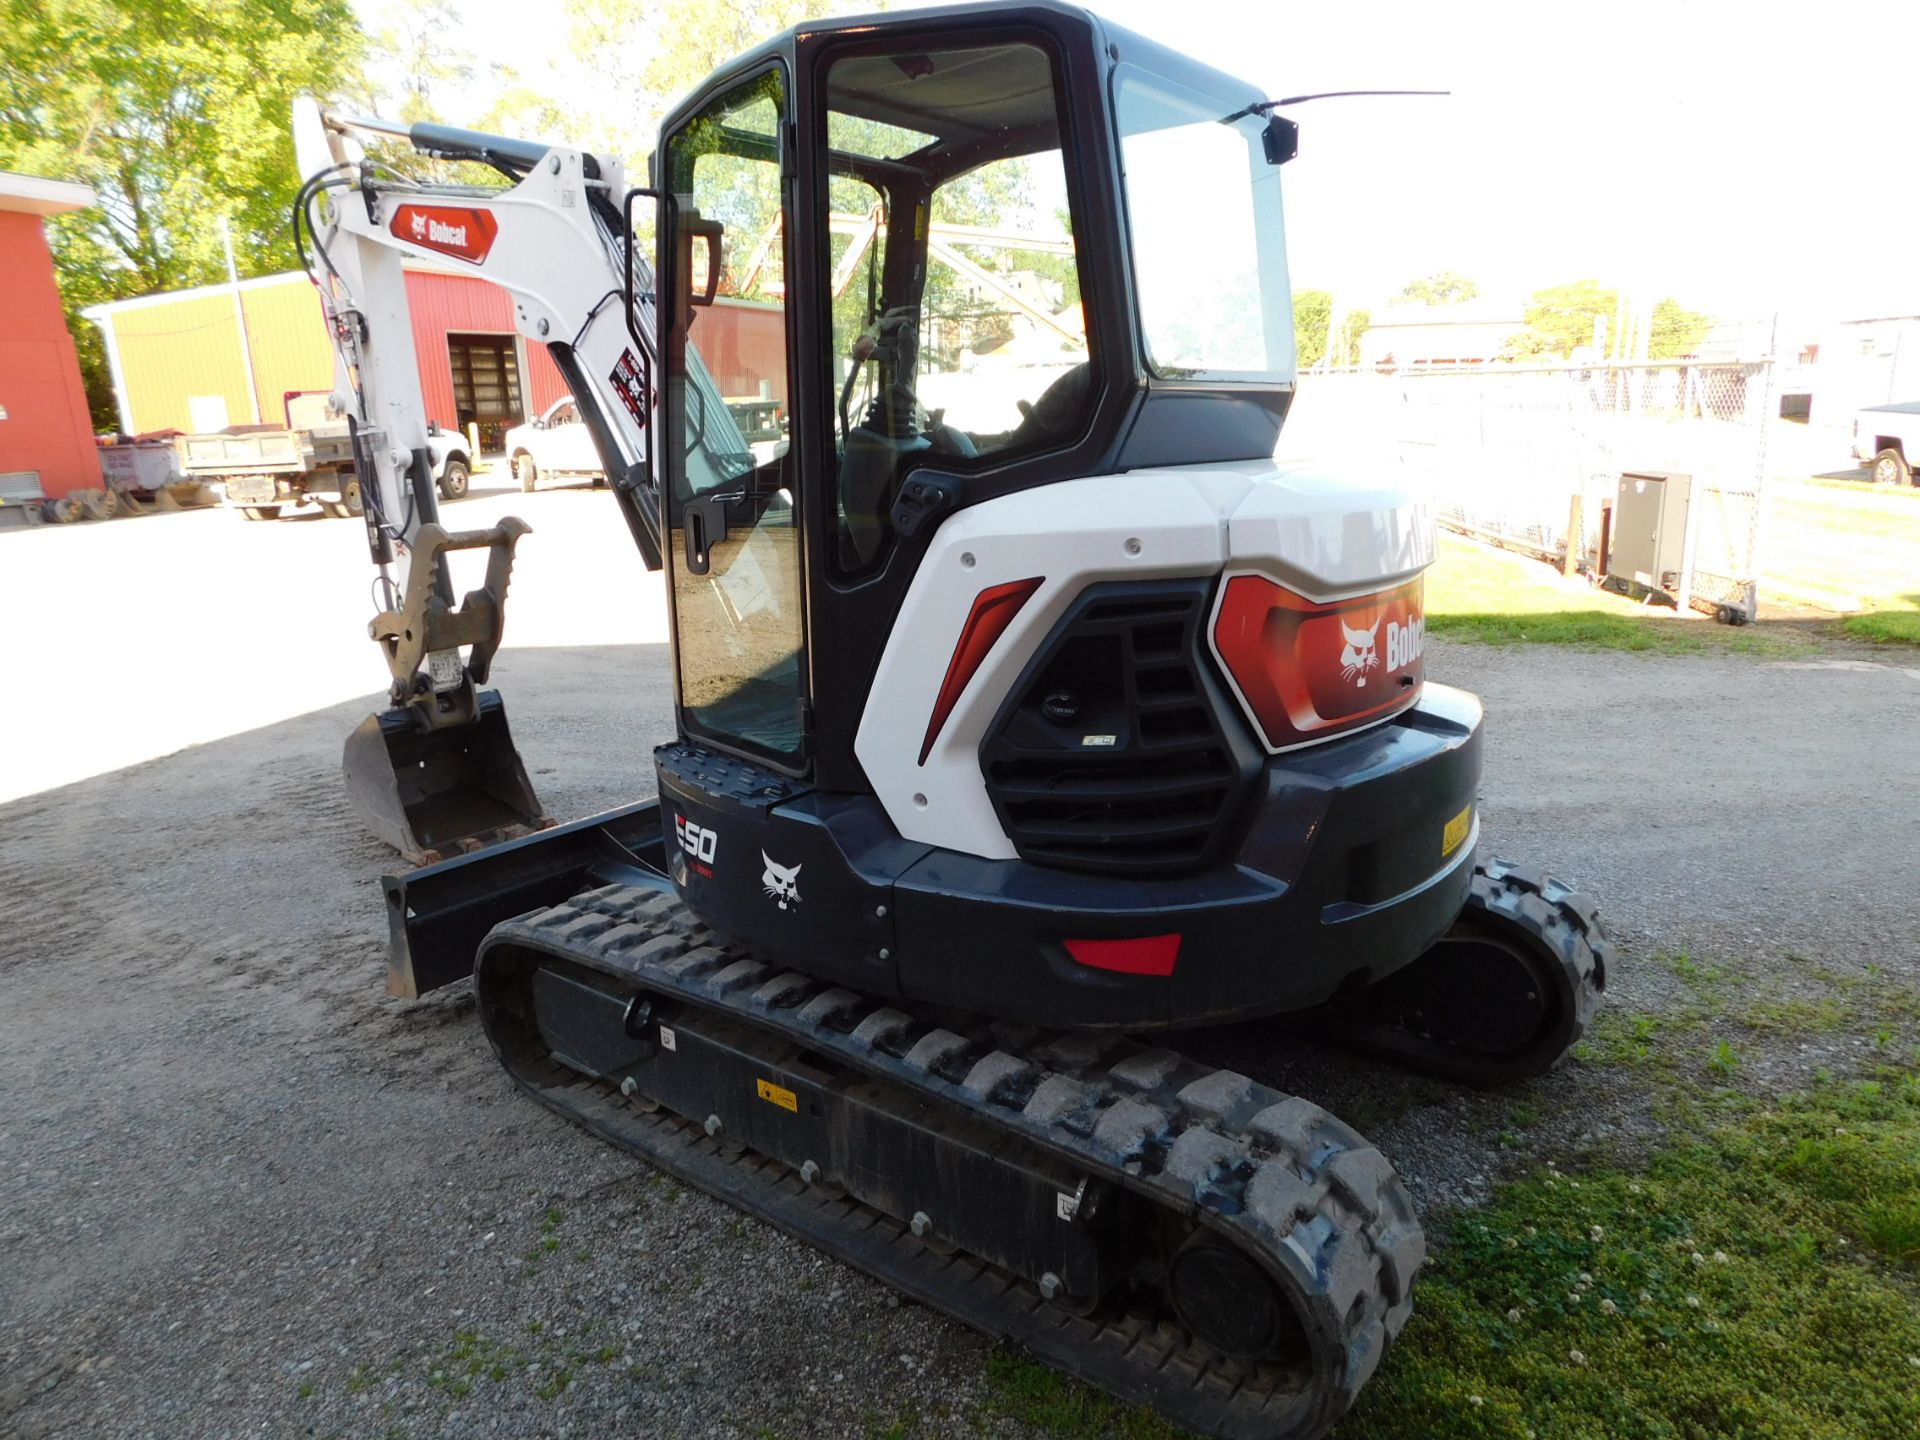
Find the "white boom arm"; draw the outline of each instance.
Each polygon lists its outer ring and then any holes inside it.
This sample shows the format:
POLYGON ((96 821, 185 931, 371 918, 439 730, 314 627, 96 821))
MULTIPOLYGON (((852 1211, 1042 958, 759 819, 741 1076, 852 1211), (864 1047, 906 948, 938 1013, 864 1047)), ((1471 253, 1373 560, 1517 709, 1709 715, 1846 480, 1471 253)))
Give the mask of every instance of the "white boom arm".
POLYGON ((336 387, 357 425, 362 491, 373 552, 393 595, 405 579, 387 567, 404 562, 421 524, 432 518, 431 485, 415 470, 428 438, 402 261, 409 256, 496 282, 512 294, 516 329, 530 339, 548 344, 595 439, 649 568, 657 565, 659 526, 649 444, 654 405, 653 302, 651 268, 636 255, 631 274, 636 312, 627 324, 623 167, 617 158, 561 146, 549 147, 432 126, 408 126, 336 116, 303 97, 293 111, 296 154, 307 183, 296 206, 296 237, 304 224, 314 249, 303 257, 318 286, 336 350, 336 387), (492 163, 517 181, 503 189, 423 184, 367 157, 356 136, 373 133, 400 136, 425 153, 492 163))

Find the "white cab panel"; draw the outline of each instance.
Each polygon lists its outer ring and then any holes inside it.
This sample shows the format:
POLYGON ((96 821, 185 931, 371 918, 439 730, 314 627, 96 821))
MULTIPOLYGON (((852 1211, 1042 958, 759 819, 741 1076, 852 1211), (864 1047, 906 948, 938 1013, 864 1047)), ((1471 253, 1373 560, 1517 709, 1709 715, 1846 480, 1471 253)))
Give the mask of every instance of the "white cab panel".
POLYGON ((1047 485, 965 508, 939 527, 909 591, 879 666, 855 742, 855 753, 894 825, 905 838, 988 858, 1015 857, 988 797, 978 757, 980 743, 1023 670, 1066 610, 1088 586, 1105 581, 1216 575, 1227 569, 1262 569, 1315 600, 1336 598, 1409 578, 1431 562, 1434 542, 1429 504, 1398 487, 1340 479, 1322 468, 1264 462, 1152 469, 1047 485), (959 637, 978 594, 992 587, 1034 578, 1044 580, 984 659, 954 706, 923 765, 917 762, 925 730, 959 637))
POLYGON ((1369 484, 1322 466, 1297 463, 1271 466, 1268 478, 1253 487, 1231 515, 1229 546, 1235 570, 1261 570, 1307 599, 1329 602, 1414 578, 1432 563, 1435 553, 1435 524, 1431 501, 1395 484, 1369 484))

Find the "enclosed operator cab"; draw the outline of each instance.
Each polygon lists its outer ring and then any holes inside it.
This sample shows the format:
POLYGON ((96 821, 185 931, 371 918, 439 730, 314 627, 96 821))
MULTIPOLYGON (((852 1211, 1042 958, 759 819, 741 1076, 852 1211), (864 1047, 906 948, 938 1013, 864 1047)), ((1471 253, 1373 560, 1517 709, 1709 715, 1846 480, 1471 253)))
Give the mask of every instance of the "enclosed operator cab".
POLYGON ((1261 112, 1259 91, 1067 6, 1002 11, 931 10, 875 31, 855 20, 804 27, 779 37, 712 79, 664 124, 656 179, 668 198, 659 232, 667 443, 662 445, 685 730, 837 791, 868 788, 851 752, 870 684, 930 535, 949 512, 1037 485, 1152 466, 1270 457, 1292 389, 1294 349, 1277 165, 1291 150, 1291 124, 1261 112), (757 456, 730 398, 775 400, 787 418, 787 444, 757 456))
POLYGON ((657 158, 660 477, 682 738, 656 756, 673 879, 694 910, 756 947, 867 989, 979 1007, 1014 986, 1041 1023, 1170 1024, 1215 1014, 1296 1008, 1407 963, 1453 922, 1470 882, 1479 709, 1472 698, 1421 684, 1420 575, 1433 553, 1427 510, 1392 485, 1280 469, 1271 458, 1293 391, 1295 354, 1279 179, 1296 133, 1255 88, 1065 5, 828 22, 789 31, 712 78, 666 121, 657 158), (786 417, 778 444, 750 439, 743 403, 786 417), (1278 964, 1258 938, 1284 929, 1298 937, 1278 964))

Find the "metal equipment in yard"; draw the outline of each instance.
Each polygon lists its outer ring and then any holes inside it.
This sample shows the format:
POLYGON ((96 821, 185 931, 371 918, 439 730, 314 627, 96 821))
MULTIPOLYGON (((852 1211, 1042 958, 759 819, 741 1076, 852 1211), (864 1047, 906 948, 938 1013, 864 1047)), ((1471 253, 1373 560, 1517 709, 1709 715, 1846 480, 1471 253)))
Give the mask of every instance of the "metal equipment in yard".
POLYGON ((361 513, 352 436, 346 418, 330 414, 329 395, 288 397, 284 425, 239 425, 220 430, 181 436, 178 442, 181 474, 221 485, 228 505, 250 520, 276 519, 286 507, 317 504, 324 513, 337 516, 361 513))
POLYGON ((1692 476, 1667 472, 1622 473, 1614 502, 1605 570, 1620 580, 1649 589, 1670 593, 1677 590, 1685 569, 1692 476))
POLYGON ((100 446, 99 453, 107 489, 116 498, 118 513, 127 515, 214 507, 221 500, 205 483, 181 474, 178 449, 171 434, 161 436, 122 438, 100 446))
POLYGON ((1038 0, 803 24, 716 72, 665 119, 650 188, 630 188, 617 157, 454 129, 349 118, 301 105, 296 228, 329 316, 355 432, 396 720, 422 752, 380 744, 397 773, 478 738, 516 527, 463 538, 490 551, 490 577, 454 612, 431 489, 400 257, 451 262, 512 290, 521 333, 549 344, 645 565, 667 574, 678 736, 653 752, 658 800, 525 835, 386 880, 394 991, 416 995, 473 976, 487 1038, 527 1094, 660 1167, 1071 1373, 1213 1436, 1318 1437, 1340 1418, 1408 1319, 1426 1240, 1387 1157, 1318 1105, 1180 1054, 1180 1029, 1318 1010, 1322 1029, 1395 1064, 1479 1084, 1539 1075, 1562 1057, 1598 1005, 1611 953, 1591 903, 1541 873, 1479 856, 1480 703, 1424 677, 1423 574, 1435 554, 1432 511, 1394 478, 1273 462, 1295 375, 1279 177, 1297 131, 1256 88, 1070 6, 1038 0), (1033 251, 1023 275, 983 288, 934 251, 928 219, 961 202, 999 253, 1033 251), (364 147, 390 141, 502 173, 494 190, 411 180, 364 147), (778 318, 780 345, 726 344, 718 298, 778 318), (726 395, 778 400, 784 433, 748 438, 726 395), (874 218, 850 267, 828 219, 853 205, 874 218), (1194 266, 1188 211, 1210 197, 1209 265, 1194 266), (651 264, 634 240, 642 206, 658 223, 651 264))
POLYGON ((1667 592, 1679 604, 1736 624, 1754 619, 1764 550, 1766 480, 1778 393, 1771 359, 1746 361, 1674 361, 1363 370, 1310 376, 1295 421, 1312 431, 1320 445, 1341 445, 1354 435, 1384 440, 1388 462, 1432 485, 1440 524, 1475 538, 1599 577, 1605 570, 1603 529, 1623 473, 1688 474, 1693 544, 1667 592))

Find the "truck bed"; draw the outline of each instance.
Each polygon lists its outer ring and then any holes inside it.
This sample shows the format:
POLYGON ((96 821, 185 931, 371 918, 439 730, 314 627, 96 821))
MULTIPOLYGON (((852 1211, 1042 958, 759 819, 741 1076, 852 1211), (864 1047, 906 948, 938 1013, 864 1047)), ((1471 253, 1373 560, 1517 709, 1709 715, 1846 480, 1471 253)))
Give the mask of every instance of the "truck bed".
POLYGON ((177 440, 182 474, 203 477, 248 474, 299 474, 322 468, 353 463, 350 431, 344 423, 306 429, 293 429, 264 426, 234 426, 222 431, 187 435, 177 440))

